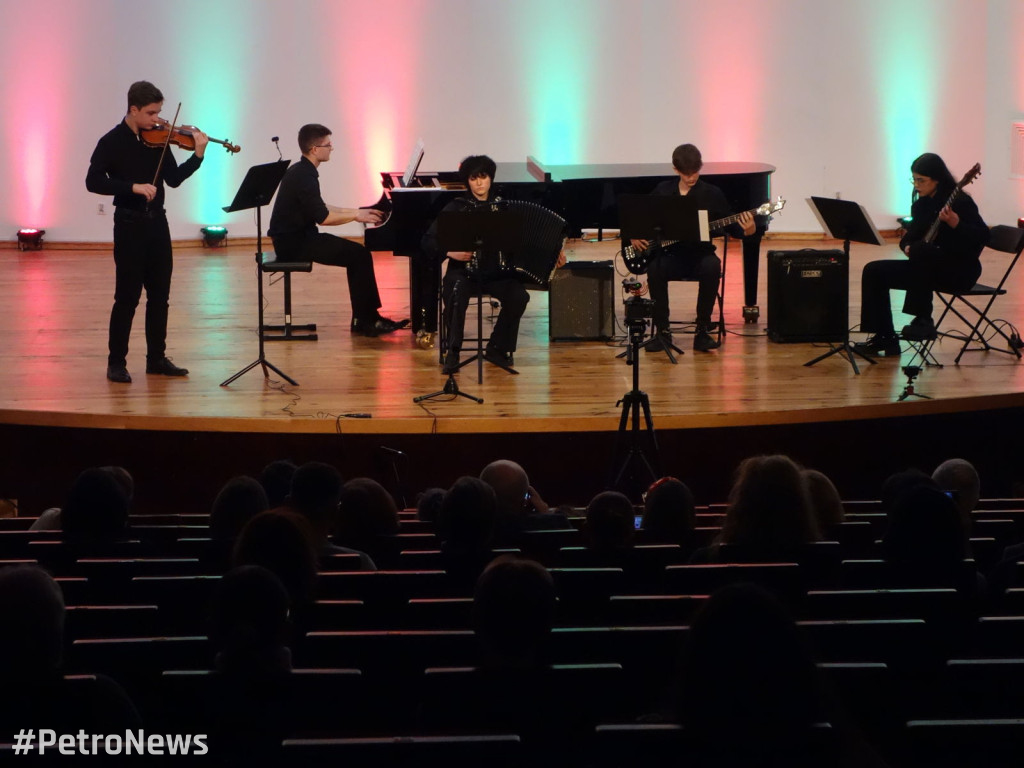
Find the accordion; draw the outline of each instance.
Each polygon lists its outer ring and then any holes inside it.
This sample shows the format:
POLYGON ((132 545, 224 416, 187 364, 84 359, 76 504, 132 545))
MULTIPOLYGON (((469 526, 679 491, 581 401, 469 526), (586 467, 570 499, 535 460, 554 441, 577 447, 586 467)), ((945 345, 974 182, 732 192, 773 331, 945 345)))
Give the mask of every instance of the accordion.
POLYGON ((565 219, 555 213, 537 204, 525 200, 498 200, 477 206, 497 212, 507 212, 514 215, 519 232, 517 243, 512 249, 504 251, 487 251, 475 253, 468 265, 468 270, 480 279, 499 279, 503 277, 513 277, 544 287, 548 286, 564 244, 565 219))

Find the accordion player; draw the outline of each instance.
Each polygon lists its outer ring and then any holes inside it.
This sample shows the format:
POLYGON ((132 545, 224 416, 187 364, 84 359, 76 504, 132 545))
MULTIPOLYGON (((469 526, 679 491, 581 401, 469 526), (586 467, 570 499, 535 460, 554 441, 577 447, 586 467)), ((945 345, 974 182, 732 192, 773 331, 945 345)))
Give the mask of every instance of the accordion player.
POLYGON ((453 374, 459 369, 465 317, 470 300, 480 293, 488 294, 499 302, 501 308, 483 353, 485 359, 512 372, 520 322, 530 298, 524 283, 546 286, 561 257, 565 222, 561 217, 536 204, 524 201, 504 201, 494 195, 492 186, 497 165, 488 156, 467 156, 459 166, 459 175, 467 185, 468 194, 451 201, 442 212, 505 213, 514 221, 517 229, 514 246, 511 250, 483 248, 477 250, 443 251, 437 237, 437 220, 424 237, 424 251, 448 262, 442 282, 442 364, 444 373, 453 374))

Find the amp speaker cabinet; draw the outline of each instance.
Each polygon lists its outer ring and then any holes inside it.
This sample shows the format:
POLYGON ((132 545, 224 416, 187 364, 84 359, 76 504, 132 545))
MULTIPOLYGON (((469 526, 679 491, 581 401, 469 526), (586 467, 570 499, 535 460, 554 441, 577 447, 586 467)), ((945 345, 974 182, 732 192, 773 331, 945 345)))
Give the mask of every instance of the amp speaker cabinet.
POLYGON ((611 261, 573 261, 557 270, 550 284, 549 307, 549 337, 551 341, 568 340, 607 340, 614 336, 614 269, 611 261))
POLYGON ((768 299, 767 330, 770 340, 780 343, 811 342, 835 342, 848 340, 849 268, 848 256, 841 250, 804 250, 768 251, 768 299))

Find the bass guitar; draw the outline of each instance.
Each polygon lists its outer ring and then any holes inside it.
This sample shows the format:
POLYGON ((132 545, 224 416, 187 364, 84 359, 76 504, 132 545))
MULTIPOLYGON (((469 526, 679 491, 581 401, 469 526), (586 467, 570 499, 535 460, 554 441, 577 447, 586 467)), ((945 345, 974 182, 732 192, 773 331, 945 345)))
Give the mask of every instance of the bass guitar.
MULTIPOLYGON (((753 209, 709 222, 709 230, 714 232, 739 221, 741 217, 748 213, 755 215, 766 216, 779 212, 784 208, 786 201, 780 197, 774 202, 767 202, 753 209)), ((641 250, 627 244, 623 250, 623 259, 628 270, 633 274, 639 275, 645 273, 650 259, 651 248, 641 250)), ((665 240, 660 242, 662 247, 669 246, 679 241, 676 240, 665 240)))

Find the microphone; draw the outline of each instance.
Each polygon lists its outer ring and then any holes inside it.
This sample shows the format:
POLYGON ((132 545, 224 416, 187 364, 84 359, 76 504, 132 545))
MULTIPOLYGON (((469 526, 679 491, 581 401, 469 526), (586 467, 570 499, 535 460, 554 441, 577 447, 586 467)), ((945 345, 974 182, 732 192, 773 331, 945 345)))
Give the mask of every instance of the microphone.
POLYGON ((279 144, 279 137, 275 136, 270 139, 275 145, 279 154, 279 159, 283 160, 283 156, 280 149, 279 144))

